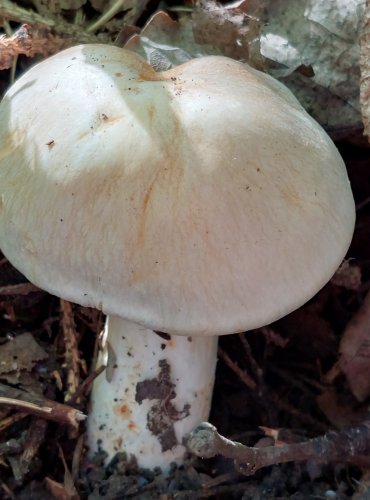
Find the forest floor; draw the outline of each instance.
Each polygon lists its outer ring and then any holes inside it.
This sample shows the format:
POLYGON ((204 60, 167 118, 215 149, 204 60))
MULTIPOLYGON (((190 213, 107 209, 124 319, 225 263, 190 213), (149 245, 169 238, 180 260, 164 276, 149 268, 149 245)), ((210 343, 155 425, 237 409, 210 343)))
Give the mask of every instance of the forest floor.
MULTIPOLYGON (((96 351, 96 340, 105 320, 98 311, 67 303, 31 285, 4 257, 0 262, 0 498, 9 499, 162 499, 329 499, 370 498, 370 459, 362 452, 336 461, 296 460, 263 468, 252 475, 244 475, 231 460, 222 456, 203 460, 190 455, 184 466, 174 467, 166 477, 159 472, 140 470, 123 456, 117 456, 107 468, 102 466, 102 456, 91 461, 86 455, 84 442, 85 424, 78 421, 79 412, 88 414, 88 395, 94 372, 93 361, 96 351), (56 416, 54 422, 42 415, 42 407, 56 404, 56 416), (66 401, 67 386, 72 380, 79 393, 66 401)), ((246 333, 221 337, 213 401, 210 420, 222 435, 249 446, 279 446, 302 442, 329 432, 367 423, 370 388, 370 299, 370 194, 369 149, 359 129, 342 138, 337 145, 345 161, 357 206, 357 219, 354 237, 345 262, 333 279, 307 304, 274 324, 246 333)), ((104 14, 104 2, 71 2, 67 11, 53 13, 53 18, 70 24, 53 31, 48 40, 54 48, 62 48, 69 36, 90 41, 92 33, 70 31, 73 16, 82 12, 87 20, 104 14)), ((140 28, 159 5, 153 2, 133 2, 127 17, 119 11, 94 33, 103 40, 111 40, 123 23, 140 28)), ((31 24, 36 18, 36 9, 25 2, 8 2, 15 12, 3 21, 5 33, 15 32, 22 21, 31 24)), ((1 95, 7 90, 15 74, 19 75, 32 64, 33 59, 20 54, 15 64, 0 73, 1 95)), ((46 19, 48 11, 42 8, 44 2, 32 2, 39 5, 38 15, 46 19)), ((37 25, 38 36, 43 37, 41 23, 37 25)), ((37 60, 43 59, 42 50, 37 50, 37 60)), ((364 426, 364 442, 370 442, 364 426)))

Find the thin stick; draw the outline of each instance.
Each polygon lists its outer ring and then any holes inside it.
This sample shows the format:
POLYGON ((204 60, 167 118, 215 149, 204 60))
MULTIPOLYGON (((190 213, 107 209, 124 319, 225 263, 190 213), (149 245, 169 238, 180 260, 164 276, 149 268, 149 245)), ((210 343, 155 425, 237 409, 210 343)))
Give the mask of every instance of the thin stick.
POLYGON ((65 347, 65 363, 67 375, 67 390, 65 396, 65 401, 69 401, 77 389, 80 383, 80 358, 78 348, 76 329, 74 319, 71 303, 62 299, 60 301, 60 306, 62 315, 61 322, 65 347))
POLYGON ((62 424, 67 424, 77 429, 79 423, 87 418, 82 412, 67 405, 62 404, 46 399, 32 397, 32 400, 27 401, 25 400, 16 399, 9 397, 0 396, 0 406, 2 405, 18 409, 24 413, 28 413, 45 419, 55 421, 62 424))
POLYGON ((249 389, 254 390, 256 389, 257 385, 255 381, 231 359, 225 351, 219 347, 218 350, 218 355, 224 362, 240 379, 249 389))
POLYGON ((19 283, 21 284, 8 285, 4 286, 0 286, 0 296, 9 295, 27 295, 34 292, 42 292, 42 290, 30 283, 19 283))
POLYGON ((25 441, 24 446, 23 452, 20 459, 20 469, 22 473, 23 477, 28 473, 32 462, 34 458, 38 453, 38 451, 45 437, 46 432, 48 423, 45 419, 36 418, 33 419, 27 432, 27 437, 25 441))
POLYGON ((86 43, 109 42, 107 34, 99 34, 99 36, 89 33, 81 26, 67 22, 62 19, 49 18, 39 14, 32 10, 26 9, 14 4, 8 0, 0 0, 0 18, 7 20, 23 23, 11 37, 0 36, 0 69, 4 69, 11 68, 14 60, 19 54, 23 54, 29 57, 39 54, 46 56, 57 52, 63 49, 79 43, 86 43))
POLYGON ((233 459, 240 472, 246 475, 252 475, 261 468, 268 466, 291 461, 299 461, 314 460, 318 462, 339 462, 364 463, 364 459, 370 465, 370 457, 363 456, 370 451, 370 420, 366 420, 361 425, 337 432, 331 431, 323 435, 304 442, 280 446, 271 446, 260 448, 248 447, 238 442, 232 441, 220 435, 214 426, 206 422, 202 423, 190 433, 186 445, 192 453, 203 458, 209 458, 219 455, 233 459))
POLYGON ((93 372, 89 374, 87 378, 77 387, 76 391, 71 397, 69 401, 69 404, 73 405, 83 394, 85 394, 92 384, 96 377, 97 378, 106 368, 106 366, 102 365, 97 369, 93 372))

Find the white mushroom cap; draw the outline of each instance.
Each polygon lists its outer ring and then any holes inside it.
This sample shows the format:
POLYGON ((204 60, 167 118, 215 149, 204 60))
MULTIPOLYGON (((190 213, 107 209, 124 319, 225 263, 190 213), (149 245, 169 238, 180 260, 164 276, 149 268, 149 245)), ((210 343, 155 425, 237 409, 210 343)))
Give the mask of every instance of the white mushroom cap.
POLYGON ((165 73, 156 73, 134 53, 106 45, 87 45, 70 48, 33 67, 12 86, 1 104, 0 157, 0 246, 7 257, 31 282, 63 298, 121 316, 152 329, 180 334, 203 335, 234 333, 272 322, 303 304, 329 280, 344 257, 352 236, 355 216, 354 205, 344 163, 327 134, 307 114, 290 92, 270 77, 225 57, 198 58, 165 73))

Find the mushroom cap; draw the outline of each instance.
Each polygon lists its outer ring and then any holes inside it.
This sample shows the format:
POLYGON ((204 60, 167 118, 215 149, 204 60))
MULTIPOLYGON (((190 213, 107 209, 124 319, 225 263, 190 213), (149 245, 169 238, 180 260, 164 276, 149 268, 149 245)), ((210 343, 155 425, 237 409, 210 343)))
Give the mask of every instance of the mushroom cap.
POLYGON ((353 231, 355 216, 353 199, 344 164, 332 141, 285 87, 267 75, 226 57, 197 58, 166 72, 157 73, 136 54, 119 48, 100 44, 72 47, 34 66, 11 87, 0 106, 0 247, 11 262, 33 283, 51 293, 86 306, 92 306, 151 328, 176 334, 207 335, 234 333, 268 324, 305 303, 330 279, 346 253, 353 231))

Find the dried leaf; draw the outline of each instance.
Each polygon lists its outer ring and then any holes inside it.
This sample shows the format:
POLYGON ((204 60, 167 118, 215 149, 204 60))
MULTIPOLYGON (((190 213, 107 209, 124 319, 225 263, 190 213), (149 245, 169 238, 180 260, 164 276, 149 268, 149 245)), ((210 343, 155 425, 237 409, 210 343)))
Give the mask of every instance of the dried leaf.
POLYGON ((360 308, 348 324, 344 332, 340 345, 340 352, 339 365, 343 373, 345 374, 352 392, 359 401, 364 401, 370 394, 370 293, 369 291, 360 308))
POLYGON ((297 310, 279 321, 278 327, 283 336, 289 339, 290 351, 299 353, 308 360, 317 358, 321 359, 331 355, 336 350, 336 340, 329 323, 324 318, 320 317, 320 313, 318 307, 322 305, 317 303, 309 304, 304 307, 297 310))
POLYGON ((240 60, 248 61, 254 66, 261 66, 258 38, 259 40, 260 18, 264 2, 260 2, 254 5, 250 2, 242 1, 227 5, 221 5, 212 0, 203 0, 195 10, 192 15, 194 37, 195 41, 201 44, 206 44, 218 48, 223 55, 240 60))
POLYGON ((258 31, 259 25, 257 14, 262 9, 262 3, 257 3, 258 7, 252 5, 252 2, 240 2, 227 6, 222 6, 213 1, 207 1, 201 3, 193 12, 191 17, 186 15, 180 16, 179 21, 174 21, 169 15, 162 11, 155 13, 144 27, 141 33, 130 38, 124 47, 139 53, 157 70, 166 70, 175 65, 181 64, 192 58, 207 55, 226 55, 237 59, 248 60, 253 59, 255 65, 259 65, 258 31))
POLYGON ((71 473, 67 465, 64 455, 63 451, 60 445, 58 445, 59 449, 59 455, 63 463, 64 469, 64 486, 65 490, 69 495, 70 500, 78 500, 79 496, 75 487, 73 478, 71 473))
POLYGON ((280 77, 293 91, 301 102, 317 120, 326 126, 337 131, 362 128, 359 101, 359 51, 358 37, 365 6, 365 0, 307 0, 300 2, 293 0, 270 0, 267 7, 268 21, 263 29, 261 40, 261 54, 279 64, 281 68, 274 72, 274 76, 280 77), (296 71, 302 64, 312 68, 313 76, 305 76, 296 71))
POLYGON ((262 2, 252 2, 240 1, 224 6, 219 5, 213 1, 203 0, 192 13, 192 17, 182 15, 177 23, 163 12, 156 13, 149 21, 140 35, 133 36, 125 47, 140 53, 157 70, 165 70, 199 56, 218 54, 227 55, 243 61, 247 60, 255 67, 267 67, 264 57, 271 61, 269 72, 288 86, 308 111, 337 138, 345 137, 362 128, 359 98, 359 81, 360 77, 358 36, 364 9, 364 0, 306 0, 300 3, 293 0, 266 0, 262 2), (261 23, 262 16, 261 11, 265 5, 267 14, 266 22, 261 23))
POLYGON ((51 494, 53 499, 60 500, 76 500, 80 497, 78 496, 71 496, 69 491, 67 487, 61 483, 57 482, 52 479, 46 476, 45 480, 47 487, 51 494))
POLYGON ((4 374, 16 371, 25 370, 30 371, 37 362, 47 359, 48 355, 42 347, 38 344, 30 333, 27 332, 13 338, 3 345, 0 346, 0 374, 4 374))
POLYGON ((337 428, 341 428, 352 425, 357 425, 366 417, 367 409, 365 406, 358 408, 354 408, 353 401, 347 401, 339 400, 336 392, 333 388, 328 388, 317 397, 317 402, 319 407, 331 424, 337 428))
POLYGON ((158 71, 162 71, 183 63, 189 60, 193 57, 198 57, 203 55, 220 54, 219 50, 209 46, 196 43, 193 36, 191 17, 182 17, 178 22, 173 20, 169 15, 162 11, 159 11, 152 16, 139 35, 135 35, 129 39, 124 48, 137 52, 143 57, 158 71))
POLYGON ((351 266, 348 260, 345 260, 341 265, 333 277, 332 276, 331 282, 335 285, 343 287, 348 290, 352 290, 356 291, 360 289, 361 283, 361 270, 359 266, 355 265, 351 266))

